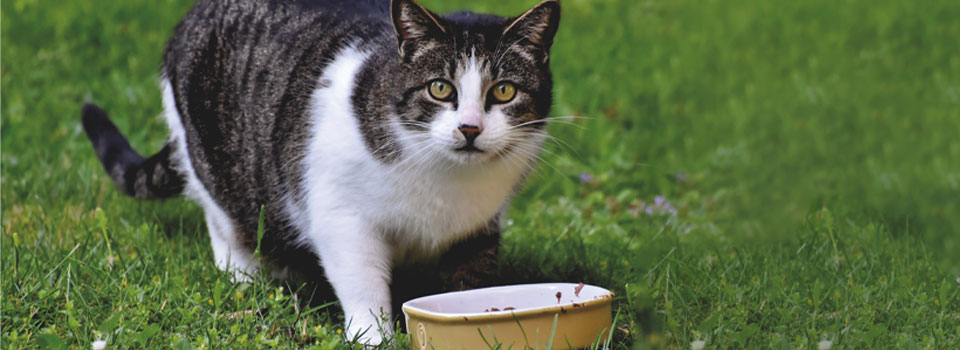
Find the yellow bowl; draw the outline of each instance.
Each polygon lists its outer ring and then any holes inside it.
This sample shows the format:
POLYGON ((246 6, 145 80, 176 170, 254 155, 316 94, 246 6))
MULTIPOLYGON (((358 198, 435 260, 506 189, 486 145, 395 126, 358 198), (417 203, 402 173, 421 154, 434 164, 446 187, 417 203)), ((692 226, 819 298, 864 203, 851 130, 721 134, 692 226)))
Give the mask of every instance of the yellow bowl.
POLYGON ((503 344, 502 348, 522 349, 526 346, 533 348, 544 348, 551 343, 551 332, 553 332, 552 345, 554 349, 587 347, 599 339, 604 339, 611 326, 611 302, 614 294, 606 289, 594 286, 569 283, 547 283, 504 286, 432 295, 407 301, 402 306, 413 350, 438 349, 490 349, 495 343, 503 344))

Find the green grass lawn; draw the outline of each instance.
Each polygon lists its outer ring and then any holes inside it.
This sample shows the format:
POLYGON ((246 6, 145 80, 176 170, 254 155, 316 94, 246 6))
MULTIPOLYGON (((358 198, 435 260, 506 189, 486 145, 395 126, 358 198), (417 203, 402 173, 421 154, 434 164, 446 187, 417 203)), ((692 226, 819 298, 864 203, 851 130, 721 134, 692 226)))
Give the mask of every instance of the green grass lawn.
MULTIPOLYGON (((617 317, 611 348, 689 349, 699 339, 709 349, 816 349, 826 340, 836 349, 955 349, 960 343, 960 16, 960 1, 826 0, 657 1, 653 0, 563 0, 564 14, 552 57, 556 88, 555 114, 587 117, 551 127, 553 141, 535 175, 514 202, 506 225, 501 268, 504 283, 543 281, 582 281, 615 290, 617 317)), ((184 199, 147 203, 124 197, 110 185, 80 127, 80 103, 92 99, 106 108, 141 153, 158 151, 166 136, 156 78, 164 43, 189 4, 189 0, 126 1, 2 0, 2 134, 0 348, 88 349, 94 340, 106 339, 108 348, 296 348, 343 349, 339 307, 308 301, 317 289, 262 279, 246 284, 232 284, 214 265, 200 208, 184 199)), ((517 15, 535 1, 422 1, 427 7, 445 11, 461 8, 517 15)), ((391 345, 408 347, 402 335, 391 345)))

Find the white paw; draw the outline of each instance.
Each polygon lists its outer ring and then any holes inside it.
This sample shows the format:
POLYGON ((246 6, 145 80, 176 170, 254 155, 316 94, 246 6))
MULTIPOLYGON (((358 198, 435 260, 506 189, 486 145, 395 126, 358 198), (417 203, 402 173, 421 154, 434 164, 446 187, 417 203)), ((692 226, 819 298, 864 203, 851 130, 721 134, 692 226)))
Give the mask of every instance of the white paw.
POLYGON ((243 257, 239 253, 225 258, 218 258, 216 263, 218 268, 231 276, 231 282, 236 283, 252 282, 254 276, 259 269, 259 264, 257 260, 251 259, 230 259, 236 257, 243 257))
POLYGON ((380 315, 380 317, 374 317, 371 315, 355 317, 347 321, 346 330, 347 339, 352 341, 355 340, 359 343, 369 347, 379 346, 384 340, 392 334, 392 330, 389 326, 389 315, 380 315))

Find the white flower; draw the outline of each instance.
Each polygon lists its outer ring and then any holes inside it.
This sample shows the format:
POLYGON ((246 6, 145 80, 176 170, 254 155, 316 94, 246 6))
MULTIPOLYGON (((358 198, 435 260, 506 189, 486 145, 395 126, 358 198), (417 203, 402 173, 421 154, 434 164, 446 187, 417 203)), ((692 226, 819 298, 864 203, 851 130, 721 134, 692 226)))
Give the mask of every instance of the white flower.
POLYGON ((701 340, 696 340, 691 343, 691 349, 694 350, 702 350, 704 349, 706 344, 705 341, 701 340))
POLYGON ((106 346, 107 342, 104 340, 97 340, 92 343, 92 349, 95 350, 102 350, 106 348, 106 346))
POLYGON ((829 340, 823 340, 817 344, 818 348, 818 350, 828 350, 832 348, 833 342, 829 340))

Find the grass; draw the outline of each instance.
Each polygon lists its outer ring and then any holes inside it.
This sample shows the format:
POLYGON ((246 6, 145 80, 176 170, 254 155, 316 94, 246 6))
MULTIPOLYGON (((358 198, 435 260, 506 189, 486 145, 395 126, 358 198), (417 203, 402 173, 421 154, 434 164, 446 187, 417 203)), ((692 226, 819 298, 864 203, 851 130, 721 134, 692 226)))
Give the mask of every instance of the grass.
MULTIPOLYGON (((505 283, 540 281, 583 281, 615 290, 618 315, 611 348, 688 349, 699 339, 709 348, 812 349, 829 340, 834 348, 941 349, 960 344, 960 189, 960 1, 707 1, 563 0, 564 16, 552 56, 556 87, 555 114, 588 117, 550 127, 554 137, 541 167, 512 205, 504 239, 501 274, 505 283)), ((165 140, 156 75, 164 42, 190 3, 185 0, 140 2, 7 0, 0 4, 2 108, 2 186, 0 348, 88 348, 95 339, 106 339, 110 348, 350 348, 341 336, 342 315, 336 305, 306 303, 317 289, 260 279, 248 284, 234 284, 214 266, 199 207, 186 201, 142 202, 124 197, 110 186, 80 128, 79 113, 83 100, 95 100, 111 112, 136 149, 149 154, 165 140)), ((520 13, 533 2, 423 1, 426 6, 444 11, 463 8, 507 14, 520 13)), ((408 342, 401 334, 391 346, 404 348, 408 342)))

